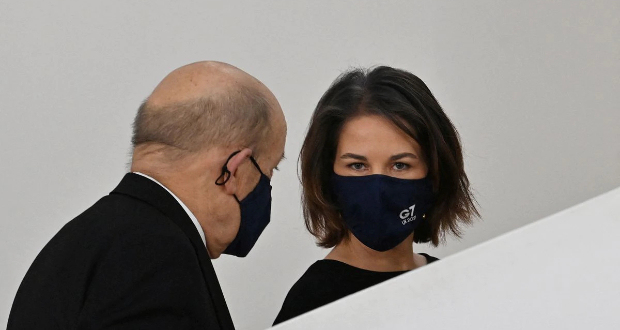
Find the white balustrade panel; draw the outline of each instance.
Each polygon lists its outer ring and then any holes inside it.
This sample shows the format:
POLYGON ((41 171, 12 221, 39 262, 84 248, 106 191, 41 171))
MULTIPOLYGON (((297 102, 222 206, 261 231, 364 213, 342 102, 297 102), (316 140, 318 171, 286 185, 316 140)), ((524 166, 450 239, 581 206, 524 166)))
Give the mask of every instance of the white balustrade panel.
MULTIPOLYGON (((277 326, 277 330, 308 329, 460 329, 620 329, 620 187, 600 196, 422 268, 345 298, 277 326)), ((487 219, 477 224, 483 226, 494 219, 487 219)))

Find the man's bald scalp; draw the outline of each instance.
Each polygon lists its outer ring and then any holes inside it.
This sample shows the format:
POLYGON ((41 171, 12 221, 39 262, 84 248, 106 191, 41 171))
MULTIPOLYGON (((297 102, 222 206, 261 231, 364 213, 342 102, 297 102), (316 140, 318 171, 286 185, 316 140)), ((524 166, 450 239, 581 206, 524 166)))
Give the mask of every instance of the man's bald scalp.
POLYGON ((264 94, 255 87, 244 84, 236 84, 221 91, 190 100, 161 105, 152 105, 147 98, 140 107, 134 121, 132 142, 134 149, 141 144, 155 143, 167 146, 175 158, 181 155, 213 147, 229 147, 235 145, 252 148, 257 154, 260 147, 271 131, 271 104, 264 94))

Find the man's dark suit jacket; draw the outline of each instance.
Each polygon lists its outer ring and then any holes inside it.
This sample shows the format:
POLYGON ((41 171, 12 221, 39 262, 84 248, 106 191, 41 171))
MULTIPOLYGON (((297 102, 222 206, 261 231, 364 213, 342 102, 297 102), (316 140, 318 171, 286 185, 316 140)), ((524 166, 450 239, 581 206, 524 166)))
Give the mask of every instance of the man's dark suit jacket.
POLYGON ((192 221, 177 201, 163 188, 151 180, 136 174, 128 173, 116 189, 63 227, 38 255, 22 282, 13 304, 8 323, 8 330, 32 329, 234 329, 233 324, 216 275, 205 247, 192 221))

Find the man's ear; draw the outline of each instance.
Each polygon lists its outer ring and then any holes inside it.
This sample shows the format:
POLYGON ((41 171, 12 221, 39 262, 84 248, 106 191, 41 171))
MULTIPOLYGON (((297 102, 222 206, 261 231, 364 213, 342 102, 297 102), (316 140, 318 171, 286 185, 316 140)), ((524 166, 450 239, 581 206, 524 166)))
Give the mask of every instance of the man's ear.
POLYGON ((245 148, 231 158, 230 159, 227 164, 227 167, 230 172, 230 177, 228 181, 224 184, 224 188, 226 193, 232 195, 237 193, 238 185, 238 181, 236 175, 239 168, 243 162, 247 160, 252 154, 252 150, 248 148, 245 148))

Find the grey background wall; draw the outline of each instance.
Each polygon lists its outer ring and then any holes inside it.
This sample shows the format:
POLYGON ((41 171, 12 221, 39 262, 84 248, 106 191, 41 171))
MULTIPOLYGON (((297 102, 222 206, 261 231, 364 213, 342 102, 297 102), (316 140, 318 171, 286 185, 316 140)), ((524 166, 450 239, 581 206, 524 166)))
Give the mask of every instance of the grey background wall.
MULTIPOLYGON (((289 122, 287 157, 274 181, 272 222, 251 254, 245 259, 223 257, 214 262, 234 320, 239 329, 262 329, 270 325, 291 285, 312 262, 327 252, 314 246, 312 237, 305 232, 300 214, 296 159, 313 107, 333 79, 347 67, 386 64, 410 70, 426 81, 458 128, 465 146, 467 169, 480 204, 483 218, 459 240, 452 238, 442 247, 416 246, 416 250, 444 257, 560 210, 620 185, 620 2, 614 0, 588 1, 258 1, 101 1, 0 1, 0 295, 0 324, 6 324, 12 300, 23 275, 41 248, 63 225, 113 188, 128 168, 132 119, 138 106, 164 75, 178 66, 204 59, 227 61, 260 78, 278 96, 289 122)), ((585 218, 583 239, 596 239, 589 236, 585 218)))

